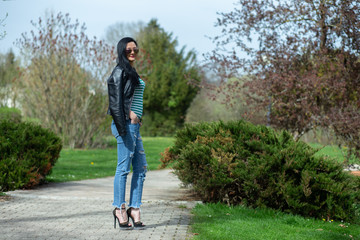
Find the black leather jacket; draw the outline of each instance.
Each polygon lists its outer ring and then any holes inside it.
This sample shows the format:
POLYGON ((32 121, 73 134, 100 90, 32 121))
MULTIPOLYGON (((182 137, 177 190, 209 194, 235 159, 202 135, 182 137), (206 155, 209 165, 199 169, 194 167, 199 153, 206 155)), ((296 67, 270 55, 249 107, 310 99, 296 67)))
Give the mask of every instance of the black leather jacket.
POLYGON ((126 135, 126 120, 129 119, 129 114, 134 92, 135 87, 131 83, 131 82, 126 75, 125 71, 118 65, 117 65, 110 76, 107 81, 108 89, 109 102, 109 106, 107 114, 111 115, 118 131, 119 135, 123 136, 126 135))

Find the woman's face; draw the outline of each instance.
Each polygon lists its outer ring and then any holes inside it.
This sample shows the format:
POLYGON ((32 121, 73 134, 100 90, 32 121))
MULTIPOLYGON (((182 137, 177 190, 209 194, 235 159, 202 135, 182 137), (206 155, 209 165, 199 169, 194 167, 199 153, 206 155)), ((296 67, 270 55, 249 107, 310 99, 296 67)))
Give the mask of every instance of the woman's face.
POLYGON ((134 42, 129 42, 128 44, 127 42, 125 53, 126 51, 126 56, 130 63, 131 64, 133 64, 136 58, 137 54, 139 50, 134 42))

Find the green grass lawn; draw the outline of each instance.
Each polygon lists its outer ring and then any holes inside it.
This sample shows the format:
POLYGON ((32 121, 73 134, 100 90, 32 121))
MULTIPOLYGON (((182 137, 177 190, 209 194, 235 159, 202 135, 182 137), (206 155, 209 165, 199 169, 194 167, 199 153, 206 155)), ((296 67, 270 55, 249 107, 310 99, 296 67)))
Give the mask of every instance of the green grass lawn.
MULTIPOLYGON (((73 150, 69 149, 63 149, 60 154, 60 157, 53 168, 51 174, 46 177, 47 181, 58 182, 71 181, 104 177, 114 176, 117 162, 117 156, 116 141, 114 140, 112 144, 115 148, 105 149, 91 149, 85 150, 77 149, 73 150)), ((160 153, 164 151, 164 149, 172 145, 174 141, 174 138, 160 137, 143 137, 143 142, 149 170, 156 170, 160 164, 160 153)))
POLYGON ((192 231, 194 234, 194 239, 211 240, 269 240, 317 240, 322 239, 331 240, 354 239, 360 239, 360 225, 333 221, 329 221, 311 219, 284 213, 278 211, 267 209, 249 209, 242 206, 231 207, 221 204, 198 204, 192 211, 195 215, 193 218, 192 231))
MULTIPOLYGON (((326 155, 331 157, 337 160, 338 162, 343 163, 346 159, 347 152, 347 148, 345 147, 339 148, 338 146, 334 145, 322 146, 324 145, 319 144, 315 143, 317 144, 309 144, 314 148, 321 149, 314 155, 326 155)), ((349 160, 349 163, 355 163, 359 164, 359 160, 354 157, 349 160)))

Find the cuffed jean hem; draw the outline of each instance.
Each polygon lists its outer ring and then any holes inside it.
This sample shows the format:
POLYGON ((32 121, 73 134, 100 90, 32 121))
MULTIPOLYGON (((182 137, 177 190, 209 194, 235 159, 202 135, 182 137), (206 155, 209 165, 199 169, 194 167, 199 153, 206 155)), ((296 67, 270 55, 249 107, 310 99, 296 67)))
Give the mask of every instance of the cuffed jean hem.
POLYGON ((121 206, 118 206, 114 204, 112 204, 112 206, 117 208, 121 209, 121 208, 123 204, 126 205, 128 203, 124 202, 121 204, 119 205, 121 206))
POLYGON ((141 202, 139 206, 134 206, 130 205, 128 206, 129 208, 140 209, 142 204, 141 202))

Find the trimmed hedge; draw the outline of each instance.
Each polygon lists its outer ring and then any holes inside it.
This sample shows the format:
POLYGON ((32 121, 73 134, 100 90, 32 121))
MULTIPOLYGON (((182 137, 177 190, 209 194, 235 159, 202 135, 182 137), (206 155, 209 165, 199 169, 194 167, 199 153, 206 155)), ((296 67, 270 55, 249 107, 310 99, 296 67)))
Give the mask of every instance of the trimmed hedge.
POLYGON ((0 121, 0 154, 0 191, 8 191, 20 188, 30 188, 40 183, 44 180, 46 175, 50 174, 51 170, 59 156, 62 146, 61 140, 52 132, 37 125, 29 123, 18 123, 10 121, 0 121))
POLYGON ((242 204, 252 207, 268 207, 308 217, 351 220, 357 217, 356 206, 359 202, 360 197, 359 192, 360 180, 344 171, 342 165, 334 160, 323 157, 314 157, 316 151, 302 141, 295 142, 289 133, 285 131, 278 133, 270 128, 263 126, 256 126, 246 121, 238 121, 225 123, 221 122, 205 123, 194 125, 187 125, 181 130, 177 132, 175 145, 165 151, 161 160, 165 166, 172 162, 176 174, 185 185, 192 185, 204 202, 223 202, 231 205, 242 204))

